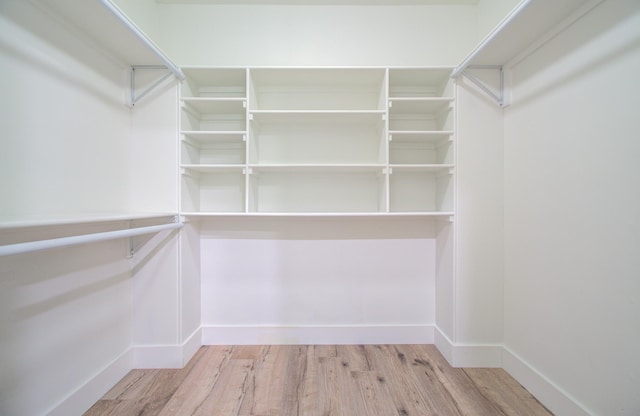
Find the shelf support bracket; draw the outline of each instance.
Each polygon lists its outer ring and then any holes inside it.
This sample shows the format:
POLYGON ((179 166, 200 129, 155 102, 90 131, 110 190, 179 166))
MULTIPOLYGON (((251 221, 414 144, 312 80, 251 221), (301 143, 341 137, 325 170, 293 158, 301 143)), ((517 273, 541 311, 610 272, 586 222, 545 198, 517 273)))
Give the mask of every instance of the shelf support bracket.
POLYGON ((460 73, 472 82, 490 97, 497 102, 500 107, 504 107, 507 105, 505 97, 505 75, 503 65, 469 65, 460 73), (498 72, 498 81, 497 92, 486 83, 471 72, 472 69, 483 70, 494 70, 498 72))
POLYGON ((131 66, 130 73, 130 102, 132 107, 141 99, 157 87, 168 78, 174 74, 167 67, 159 65, 138 65, 136 66, 131 66), (138 94, 137 92, 136 79, 136 71, 145 70, 152 70, 157 71, 158 70, 166 69, 167 72, 145 89, 138 94))

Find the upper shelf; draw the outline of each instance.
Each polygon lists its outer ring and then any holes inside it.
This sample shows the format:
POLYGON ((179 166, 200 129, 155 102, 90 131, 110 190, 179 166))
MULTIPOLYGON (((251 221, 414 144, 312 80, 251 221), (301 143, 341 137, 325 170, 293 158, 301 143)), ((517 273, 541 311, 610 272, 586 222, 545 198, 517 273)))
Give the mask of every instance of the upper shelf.
POLYGON ((96 223, 115 222, 143 220, 171 217, 175 217, 178 213, 167 213, 160 212, 156 213, 121 213, 81 214, 77 214, 62 216, 33 215, 29 216, 3 217, 0 218, 0 230, 15 229, 34 227, 64 226, 96 223))
POLYGON ((463 61, 451 74, 452 79, 458 77, 470 66, 496 66, 501 67, 512 60, 551 31, 566 26, 594 7, 603 0, 522 0, 496 27, 463 61))
POLYGON ((114 56, 125 64, 132 66, 151 65, 165 66, 177 77, 182 81, 185 77, 180 68, 167 57, 153 41, 146 36, 111 0, 38 0, 41 4, 59 15, 87 34, 90 38, 96 41, 114 56))

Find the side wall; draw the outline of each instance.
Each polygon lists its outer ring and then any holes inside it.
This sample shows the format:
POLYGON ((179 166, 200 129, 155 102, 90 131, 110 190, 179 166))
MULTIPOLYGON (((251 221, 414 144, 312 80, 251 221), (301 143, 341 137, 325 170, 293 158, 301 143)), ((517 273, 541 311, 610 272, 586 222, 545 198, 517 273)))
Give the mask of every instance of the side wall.
POLYGON ((69 215, 127 211, 129 203, 128 187, 123 186, 130 174, 127 148, 130 129, 129 111, 123 105, 124 70, 96 51, 96 47, 84 38, 29 2, 7 1, 0 6, 1 20, 0 56, 3 72, 0 82, 3 98, 0 102, 0 123, 3 127, 0 157, 0 192, 2 199, 0 206, 0 217, 6 220, 15 217, 24 218, 28 216, 49 218, 69 215))
POLYGON ((640 84, 636 81, 640 66, 640 4, 636 1, 605 1, 583 18, 513 68, 513 104, 505 112, 505 367, 556 414, 635 415, 640 414, 640 358, 640 333, 638 329, 640 281, 640 259, 638 252, 640 197, 638 190, 640 143, 637 116, 640 105, 640 84))
MULTIPOLYGON (((94 48, 75 33, 28 2, 10 1, 0 4, 0 87, 3 97, 0 101, 0 124, 2 128, 0 159, 0 215, 3 221, 19 218, 45 218, 127 211, 129 204, 129 189, 123 185, 130 173, 127 147, 130 136, 130 114, 123 104, 123 70, 95 52, 94 48)), ((132 365, 128 352, 132 339, 133 305, 130 266, 126 258, 126 244, 120 240, 0 258, 0 368, 0 414, 15 415, 45 414, 71 396, 76 389, 100 374, 106 383, 117 381, 132 365)), ((3 243, 32 238, 45 238, 60 231, 53 227, 37 227, 18 232, 2 231, 3 243)), ((75 229, 79 234, 106 230, 103 224, 89 224, 75 229)), ((90 385, 83 406, 92 405, 93 395, 105 392, 90 385)))
POLYGON ((451 361, 458 366, 501 366, 501 346, 503 338, 503 212, 503 122, 502 109, 491 99, 462 77, 458 83, 457 182, 457 223, 456 278, 454 296, 455 304, 450 313, 454 324, 455 332, 448 336, 458 348, 456 356, 451 361))
MULTIPOLYGON (((124 103, 127 69, 100 53, 100 47, 35 2, 12 0, 0 3, 0 91, 0 124, 2 128, 0 159, 0 244, 128 228, 128 222, 90 223, 74 226, 45 226, 6 228, 12 220, 41 220, 124 213, 135 211, 170 212, 177 211, 175 85, 168 84, 139 104, 133 112, 124 103)), ((182 325, 178 284, 178 251, 175 233, 159 233, 138 250, 134 259, 127 259, 128 243, 125 239, 43 251, 0 258, 0 414, 15 415, 60 414, 81 414, 132 368, 149 362, 140 360, 136 346, 179 346, 186 341, 180 334, 181 325, 195 331, 193 322, 182 325)), ((168 365, 164 353, 162 366, 182 366, 183 360, 178 354, 168 365)))

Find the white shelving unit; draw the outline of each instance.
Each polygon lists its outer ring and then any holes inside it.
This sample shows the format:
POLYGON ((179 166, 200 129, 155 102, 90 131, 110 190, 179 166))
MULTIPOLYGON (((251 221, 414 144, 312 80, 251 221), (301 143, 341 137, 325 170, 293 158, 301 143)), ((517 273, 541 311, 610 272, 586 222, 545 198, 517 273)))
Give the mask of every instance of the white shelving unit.
POLYGON ((182 214, 196 216, 219 215, 418 215, 444 217, 453 215, 454 135, 454 85, 451 79, 451 68, 203 68, 184 68, 187 79, 181 86, 181 126, 182 214))

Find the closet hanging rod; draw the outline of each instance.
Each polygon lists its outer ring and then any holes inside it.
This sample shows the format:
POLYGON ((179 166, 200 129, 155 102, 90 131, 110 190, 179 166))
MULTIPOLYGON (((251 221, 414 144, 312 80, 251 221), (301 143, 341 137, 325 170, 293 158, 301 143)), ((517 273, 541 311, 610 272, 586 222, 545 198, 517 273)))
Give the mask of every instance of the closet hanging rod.
POLYGON ((148 37, 117 7, 113 4, 111 0, 99 0, 101 4, 105 7, 120 21, 141 41, 159 58, 168 69, 172 73, 181 81, 185 80, 185 76, 181 69, 172 62, 148 37))
POLYGON ((0 256, 19 254, 59 247, 63 247, 75 245, 109 240, 121 238, 125 238, 156 233, 162 231, 182 228, 183 222, 175 222, 173 223, 141 227, 112 231, 80 235, 21 243, 0 246, 0 256))

